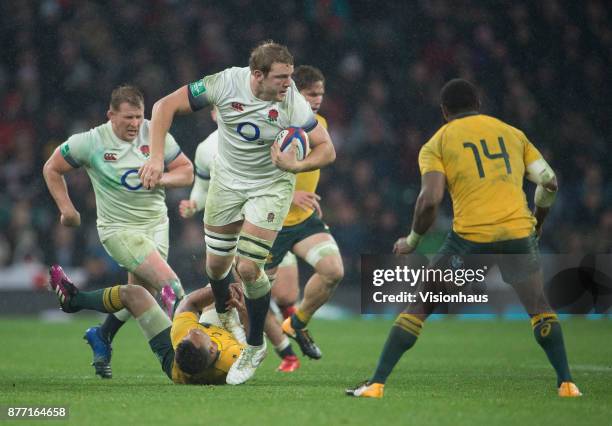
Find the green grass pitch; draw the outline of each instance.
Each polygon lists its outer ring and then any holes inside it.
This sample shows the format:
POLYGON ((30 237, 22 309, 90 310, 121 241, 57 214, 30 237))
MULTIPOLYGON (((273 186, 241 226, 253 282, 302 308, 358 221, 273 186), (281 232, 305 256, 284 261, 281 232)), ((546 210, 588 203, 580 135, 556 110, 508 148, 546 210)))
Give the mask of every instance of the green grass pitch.
MULTIPOLYGON (((74 321, 63 323, 46 323, 33 319, 0 319, 0 405, 68 405, 71 414, 66 424, 149 425, 231 424, 236 425, 357 425, 395 424, 510 425, 599 425, 612 423, 612 321, 571 318, 562 322, 574 377, 585 396, 578 399, 561 399, 556 396, 554 374, 543 353, 534 341, 528 321, 461 321, 451 318, 428 322, 416 346, 405 355, 387 383, 385 398, 381 400, 357 399, 344 396, 344 388, 368 377, 372 373, 392 320, 363 320, 315 321, 311 330, 325 353, 321 361, 302 360, 302 368, 291 374, 276 373, 278 358, 271 352, 253 380, 244 386, 174 386, 164 375, 135 323, 130 321, 119 334, 114 344, 113 379, 105 381, 93 376, 89 349, 81 338, 83 331, 97 320, 90 317, 77 317, 74 321)), ((5 424, 41 424, 22 420, 5 424)))

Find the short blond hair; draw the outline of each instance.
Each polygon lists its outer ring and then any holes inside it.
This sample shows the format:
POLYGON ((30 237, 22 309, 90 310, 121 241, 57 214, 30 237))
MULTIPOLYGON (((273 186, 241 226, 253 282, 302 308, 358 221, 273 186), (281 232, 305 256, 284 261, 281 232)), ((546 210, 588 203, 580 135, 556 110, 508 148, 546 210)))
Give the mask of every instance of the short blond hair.
POLYGON ((255 47, 251 53, 249 61, 249 65, 251 72, 258 70, 262 71, 265 77, 271 69, 273 63, 278 63, 292 65, 294 64, 294 59, 286 46, 276 43, 271 40, 268 40, 261 43, 256 47, 255 47))
POLYGON ((111 95, 110 104, 110 108, 115 111, 119 111, 121 103, 127 103, 130 105, 137 107, 144 107, 144 97, 141 91, 136 87, 132 85, 121 85, 113 90, 111 95))

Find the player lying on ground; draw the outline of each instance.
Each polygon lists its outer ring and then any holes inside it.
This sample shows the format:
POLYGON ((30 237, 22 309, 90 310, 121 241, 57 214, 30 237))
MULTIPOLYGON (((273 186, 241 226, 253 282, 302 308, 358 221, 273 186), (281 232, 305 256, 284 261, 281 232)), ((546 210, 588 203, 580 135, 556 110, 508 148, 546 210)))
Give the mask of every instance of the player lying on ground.
MULTIPOLYGON (((479 113, 480 103, 476 88, 466 80, 456 79, 447 83, 441 90, 441 107, 446 123, 422 148, 419 155, 419 164, 422 175, 421 191, 416 202, 412 230, 408 237, 398 239, 394 247, 394 254, 408 254, 415 250, 422 236, 434 222, 447 185, 452 198, 454 215, 453 229, 429 267, 437 269, 451 267, 452 258, 458 256, 467 261, 471 255, 492 255, 505 281, 513 286, 531 319, 535 339, 545 352, 557 375, 558 394, 562 397, 573 397, 582 395, 571 378, 559 319, 545 299, 537 238, 542 231, 542 225, 558 189, 555 174, 538 151, 521 131, 499 120, 479 113), (530 212, 523 189, 524 176, 537 184, 534 214, 530 212)), ((415 344, 425 320, 439 305, 435 303, 425 303, 419 298, 419 302, 408 306, 397 318, 386 342, 373 376, 367 381, 346 391, 351 396, 381 398, 386 380, 403 354, 415 344)))
MULTIPOLYGON (((167 376, 176 384, 225 384, 228 371, 238 358, 244 346, 237 341, 231 333, 217 326, 199 322, 201 312, 206 307, 214 304, 214 297, 210 287, 199 289, 183 298, 176 310, 172 322, 159 306, 154 297, 141 286, 129 285, 119 285, 99 290, 87 292, 78 290, 58 265, 50 267, 50 287, 57 295, 63 312, 71 313, 86 309, 107 313, 113 313, 125 308, 134 317, 167 376)), ((236 308, 241 314, 241 320, 247 321, 243 295, 239 285, 231 284, 227 308, 236 308)))
MULTIPOLYGON (((150 123, 144 117, 144 100, 141 91, 132 86, 121 86, 112 91, 106 123, 86 132, 75 134, 56 149, 44 166, 43 176, 60 212, 62 226, 79 227, 81 219, 69 196, 64 175, 82 166, 87 172, 95 193, 97 213, 97 227, 101 243, 110 256, 123 268, 128 271, 127 283, 142 285, 154 295, 161 291, 162 299, 169 316, 184 293, 179 279, 166 261, 169 247, 169 223, 165 201, 165 189, 190 185, 193 180, 193 168, 191 162, 182 152, 172 136, 167 134, 163 157, 165 169, 162 178, 155 188, 145 189, 138 180, 137 171, 148 160, 150 143, 149 139, 150 123)), ((101 327, 90 327, 84 335, 92 349, 95 372, 103 378, 111 378, 111 343, 116 333, 130 317, 128 310, 121 310, 108 316, 101 327)))

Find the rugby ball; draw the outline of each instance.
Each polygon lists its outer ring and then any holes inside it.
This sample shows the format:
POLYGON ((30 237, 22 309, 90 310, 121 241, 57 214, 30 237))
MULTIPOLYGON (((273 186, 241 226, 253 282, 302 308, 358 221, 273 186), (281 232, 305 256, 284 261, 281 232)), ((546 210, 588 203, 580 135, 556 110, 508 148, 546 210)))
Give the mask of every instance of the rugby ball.
POLYGON ((278 144, 282 152, 289 150, 293 142, 295 142, 296 148, 295 146, 296 157, 298 161, 302 161, 308 153, 309 149, 309 141, 308 136, 302 128, 298 127, 290 127, 279 132, 275 139, 274 143, 278 144))

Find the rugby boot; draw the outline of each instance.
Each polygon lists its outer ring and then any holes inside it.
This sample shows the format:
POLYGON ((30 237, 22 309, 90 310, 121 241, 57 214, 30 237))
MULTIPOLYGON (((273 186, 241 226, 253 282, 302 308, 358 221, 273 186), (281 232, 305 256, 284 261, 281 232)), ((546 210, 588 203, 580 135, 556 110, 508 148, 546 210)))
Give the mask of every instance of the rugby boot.
POLYGON ((287 372, 285 373, 293 372, 299 368, 300 366, 300 362, 297 356, 293 355, 289 355, 284 357, 283 357, 281 362, 278 368, 277 367, 277 371, 282 372, 287 372))
POLYGON ((582 394, 576 385, 572 382, 563 382, 559 387, 558 391, 558 395, 561 397, 578 397, 582 396, 582 394))
POLYGON ((79 291, 67 276, 59 265, 52 265, 49 270, 50 277, 49 282, 52 291, 56 293, 59 301, 61 310, 67 313, 72 313, 77 312, 81 309, 72 308, 70 303, 73 297, 77 295, 79 291))
POLYGON ((171 286, 167 285, 162 288, 161 293, 161 297, 162 303, 167 314, 170 319, 172 319, 175 311, 179 304, 182 299, 177 298, 175 293, 171 286))
POLYGON ((294 329, 291 323, 291 317, 287 317, 282 324, 282 329, 285 334, 297 342, 304 355, 312 359, 319 359, 322 357, 322 353, 306 328, 300 329, 294 329))
POLYGON ((368 381, 363 381, 365 382, 360 383, 353 388, 347 388, 345 392, 348 396, 360 397, 375 398, 379 399, 383 397, 384 389, 384 384, 378 383, 372 383, 368 381))
POLYGON ((101 378, 108 379, 112 378, 111 360, 112 350, 111 344, 103 337, 99 326, 98 326, 87 329, 83 338, 84 338, 93 351, 93 360, 92 364, 95 370, 95 374, 100 376, 101 378))
POLYGON ((217 313, 219 320, 221 323, 223 328, 233 334, 233 335, 240 343, 245 344, 246 342, 246 335, 241 323, 236 309, 231 307, 227 312, 221 313, 217 313))
POLYGON ((256 370, 262 362, 266 354, 266 349, 267 345, 264 339, 264 343, 260 346, 255 346, 247 345, 242 351, 239 357, 229 369, 226 379, 226 384, 235 385, 241 384, 252 378, 256 370))

